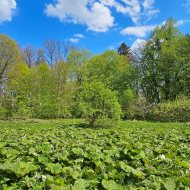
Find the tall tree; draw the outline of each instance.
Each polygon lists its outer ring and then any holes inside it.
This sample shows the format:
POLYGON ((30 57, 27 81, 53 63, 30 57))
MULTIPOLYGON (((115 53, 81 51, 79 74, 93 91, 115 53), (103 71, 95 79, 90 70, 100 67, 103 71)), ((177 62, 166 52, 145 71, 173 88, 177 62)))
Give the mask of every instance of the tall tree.
POLYGON ((21 50, 21 53, 23 60, 28 66, 30 68, 35 64, 36 60, 36 51, 32 46, 28 46, 24 48, 21 50))
POLYGON ((38 65, 42 63, 45 63, 46 61, 44 51, 42 48, 39 48, 37 52, 36 65, 38 65))
POLYGON ((76 83, 81 84, 83 79, 82 78, 83 67, 87 64, 89 60, 92 56, 92 53, 88 51, 85 49, 72 49, 69 54, 67 58, 67 62, 69 63, 71 67, 69 68, 71 68, 70 73, 70 80, 73 81, 78 82, 76 83))
POLYGON ((177 95, 181 93, 179 89, 180 87, 180 78, 179 74, 181 70, 181 61, 182 56, 179 52, 180 48, 180 42, 184 36, 180 32, 176 26, 176 22, 172 19, 170 19, 160 27, 157 27, 153 32, 150 38, 145 45, 139 66, 141 77, 141 87, 145 95, 150 102, 158 102, 170 100, 175 99, 177 95))
POLYGON ((126 56, 120 56, 117 52, 109 50, 100 55, 93 56, 89 61, 89 63, 83 68, 84 81, 90 82, 95 81, 99 81, 112 90, 116 92, 119 98, 120 105, 121 103, 122 105, 122 110, 125 111, 127 106, 129 103, 129 99, 134 95, 133 88, 134 72, 128 59, 126 59, 126 56))
POLYGON ((46 42, 45 40, 44 46, 44 50, 46 57, 47 62, 51 65, 63 60, 66 59, 66 58, 71 50, 71 49, 75 48, 68 42, 67 42, 56 40, 47 40, 46 42))
POLYGON ((56 89, 57 110, 58 111, 57 114, 58 117, 70 117, 71 115, 72 107, 73 107, 75 103, 74 98, 74 94, 77 89, 75 86, 76 86, 76 83, 71 83, 73 82, 69 81, 69 76, 70 68, 71 66, 63 61, 61 61, 52 66, 54 67, 51 68, 53 69, 53 73, 55 80, 55 84, 54 88, 56 89))
POLYGON ((130 47, 128 47, 123 41, 118 49, 118 51, 119 55, 123 55, 128 57, 129 59, 130 57, 130 47))
POLYGON ((16 64, 17 63, 21 60, 20 56, 19 49, 15 41, 9 38, 8 36, 4 35, 0 35, 0 84, 2 84, 4 79, 6 78, 6 74, 8 70, 9 70, 11 66, 16 64))

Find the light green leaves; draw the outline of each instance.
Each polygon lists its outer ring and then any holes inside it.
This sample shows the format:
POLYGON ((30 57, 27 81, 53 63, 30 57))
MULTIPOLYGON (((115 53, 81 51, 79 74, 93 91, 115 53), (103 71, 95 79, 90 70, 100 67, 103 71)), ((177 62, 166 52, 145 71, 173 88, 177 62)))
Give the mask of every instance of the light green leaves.
POLYGON ((187 189, 190 187, 189 156, 190 151, 188 138, 190 133, 188 128, 180 124, 159 124, 140 122, 120 122, 121 127, 117 127, 109 129, 97 129, 81 128, 74 126, 63 126, 63 123, 56 121, 56 124, 51 126, 39 124, 21 124, 9 126, 5 122, 0 128, 0 181, 3 190, 12 189, 32 189, 73 190, 96 189, 114 190, 139 189, 159 189, 168 190, 187 189))
POLYGON ((145 177, 145 174, 141 171, 133 168, 123 162, 120 162, 119 164, 121 168, 121 169, 130 174, 131 172, 133 176, 137 178, 142 179, 145 177))
POLYGON ((108 181, 110 180, 105 180, 105 178, 102 182, 103 187, 107 190, 116 190, 118 188, 115 182, 112 180, 108 181))
POLYGON ((46 169, 46 170, 51 172, 53 174, 58 174, 62 172, 62 168, 61 164, 55 163, 57 164, 49 163, 48 162, 46 169))

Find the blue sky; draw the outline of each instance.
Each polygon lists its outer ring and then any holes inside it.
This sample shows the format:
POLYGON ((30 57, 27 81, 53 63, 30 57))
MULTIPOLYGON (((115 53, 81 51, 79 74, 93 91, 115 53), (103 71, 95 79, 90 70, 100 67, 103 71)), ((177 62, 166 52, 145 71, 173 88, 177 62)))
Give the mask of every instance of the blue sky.
POLYGON ((160 25, 170 17, 176 19, 178 26, 183 33, 189 33, 190 25, 190 0, 0 0, 0 33, 5 33, 14 39, 23 47, 28 45, 32 45, 37 48, 42 47, 45 40, 50 39, 69 41, 82 48, 86 48, 95 53, 100 53, 108 49, 116 49, 123 40, 126 43, 131 46, 147 38, 156 25, 160 25))

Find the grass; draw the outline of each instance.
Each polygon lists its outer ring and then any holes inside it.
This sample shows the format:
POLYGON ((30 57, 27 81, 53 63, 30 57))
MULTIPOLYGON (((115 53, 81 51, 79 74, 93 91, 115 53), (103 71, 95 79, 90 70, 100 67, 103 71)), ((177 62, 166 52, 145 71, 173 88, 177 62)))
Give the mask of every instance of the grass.
MULTIPOLYGON (((0 127, 27 127, 48 128, 55 128, 58 126, 74 126, 78 127, 79 125, 84 123, 84 120, 78 119, 53 119, 49 120, 33 119, 29 119, 25 120, 7 120, 9 121, 0 120, 0 127)), ((162 129, 169 130, 175 128, 184 129, 188 128, 186 124, 182 123, 165 123, 155 122, 139 121, 133 120, 135 121, 121 121, 117 123, 116 124, 113 128, 144 128, 149 127, 157 129, 162 129)))

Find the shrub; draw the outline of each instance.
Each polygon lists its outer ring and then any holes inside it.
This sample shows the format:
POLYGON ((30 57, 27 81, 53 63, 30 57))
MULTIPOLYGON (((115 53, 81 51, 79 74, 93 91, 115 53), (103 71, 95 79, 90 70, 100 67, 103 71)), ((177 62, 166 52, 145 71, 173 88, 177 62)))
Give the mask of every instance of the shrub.
POLYGON ((190 120, 190 99, 186 97, 180 97, 174 101, 164 102, 166 103, 161 103, 157 105, 151 109, 148 115, 148 118, 152 120, 166 122, 189 122, 190 120))
POLYGON ((121 119, 120 118, 121 112, 121 108, 116 95, 113 91, 106 87, 100 82, 93 82, 88 84, 84 84, 82 89, 79 95, 79 107, 82 113, 82 115, 88 122, 90 126, 95 126, 100 125, 97 123, 101 123, 102 120, 112 120, 112 121, 121 119))

